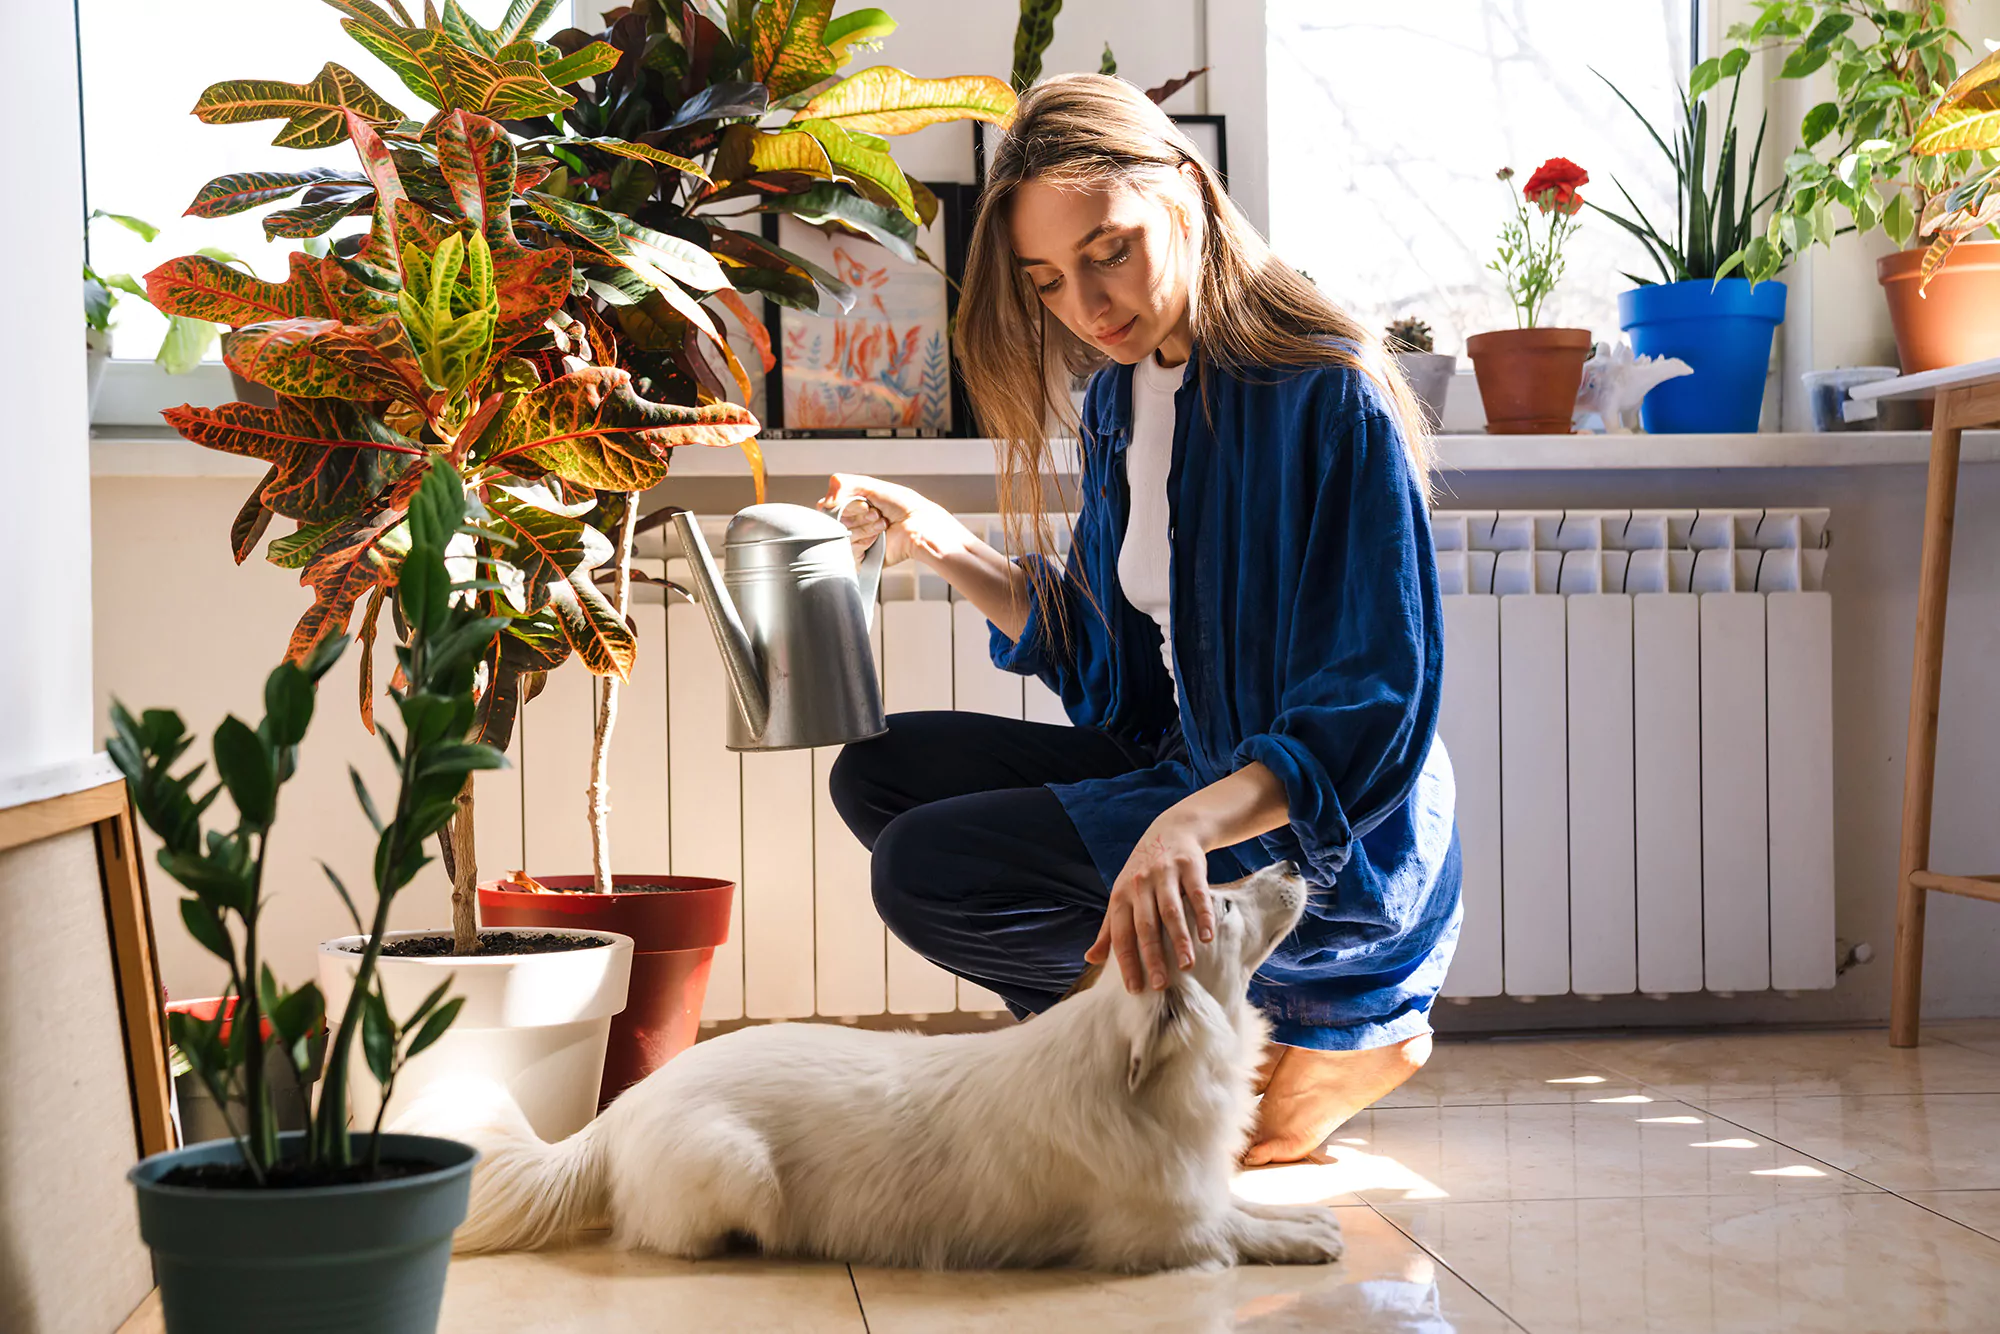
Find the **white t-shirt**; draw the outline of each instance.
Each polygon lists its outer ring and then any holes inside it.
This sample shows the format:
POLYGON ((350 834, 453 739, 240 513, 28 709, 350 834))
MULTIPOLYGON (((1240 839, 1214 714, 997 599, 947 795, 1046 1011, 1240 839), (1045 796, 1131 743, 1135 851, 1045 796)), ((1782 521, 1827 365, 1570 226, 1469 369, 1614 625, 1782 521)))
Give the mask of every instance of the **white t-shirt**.
POLYGON ((1118 576, 1125 598, 1160 626, 1163 657, 1170 676, 1175 668, 1172 654, 1168 480, 1171 465, 1176 411, 1175 395, 1182 383, 1185 366, 1165 368, 1150 354, 1134 367, 1131 436, 1125 454, 1130 503, 1128 523, 1119 551, 1118 576))

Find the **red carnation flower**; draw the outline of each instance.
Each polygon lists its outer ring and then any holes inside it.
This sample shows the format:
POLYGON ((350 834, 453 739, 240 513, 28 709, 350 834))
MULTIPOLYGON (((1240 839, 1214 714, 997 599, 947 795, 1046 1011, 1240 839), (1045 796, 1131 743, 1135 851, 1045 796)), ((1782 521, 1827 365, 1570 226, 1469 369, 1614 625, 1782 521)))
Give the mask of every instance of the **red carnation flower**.
POLYGON ((1575 190, 1589 181, 1588 173, 1568 159, 1557 157, 1548 160, 1534 172, 1524 187, 1524 196, 1546 213, 1556 210, 1572 216, 1582 208, 1582 201, 1575 190))

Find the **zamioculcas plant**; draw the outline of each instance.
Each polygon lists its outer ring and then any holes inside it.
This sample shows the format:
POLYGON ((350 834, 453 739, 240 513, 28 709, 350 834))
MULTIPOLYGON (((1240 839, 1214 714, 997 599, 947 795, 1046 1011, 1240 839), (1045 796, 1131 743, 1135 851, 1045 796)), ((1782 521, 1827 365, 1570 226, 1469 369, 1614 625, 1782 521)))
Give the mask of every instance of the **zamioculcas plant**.
POLYGON ((255 728, 231 714, 213 734, 213 778, 202 764, 173 772, 193 742, 177 712, 147 709, 138 719, 114 702, 108 751, 129 783, 136 812, 161 839, 157 862, 188 892, 179 909, 191 936, 228 966, 228 990, 213 1019, 173 1013, 171 1038, 224 1111, 240 1098, 245 1122, 231 1125, 243 1168, 255 1186, 335 1184, 346 1167, 377 1168, 381 1133, 379 1116, 359 1162, 348 1126, 348 1076, 356 1038, 376 1079, 389 1087, 405 1062, 441 1037, 461 1008, 443 981, 401 1022, 392 1017, 375 972, 392 902, 427 861, 423 844, 452 817, 456 793, 467 773, 506 765, 497 749, 463 740, 472 720, 474 675, 503 620, 481 615, 471 583, 452 583, 445 558, 448 545, 480 530, 466 525, 467 494, 448 460, 414 466, 396 600, 409 639, 397 649, 399 686, 391 691, 402 726, 401 742, 382 732, 398 770, 398 790, 386 820, 357 776, 356 795, 379 836, 373 861, 376 902, 368 923, 331 867, 326 872, 367 940, 354 989, 332 1039, 310 1132, 300 1154, 282 1154, 265 1071, 266 1043, 275 1041, 306 1087, 311 1071, 310 1043, 326 1015, 318 985, 284 990, 259 954, 259 927, 266 891, 262 880, 282 795, 314 711, 316 686, 350 642, 338 633, 318 638, 299 661, 282 662, 265 680, 263 717, 255 728), (226 791, 234 809, 234 827, 203 829, 209 807, 226 791))
MULTIPOLYGON (((189 438, 273 463, 231 533, 238 561, 247 557, 274 513, 301 525, 271 544, 270 559, 300 568, 316 599, 293 637, 297 655, 363 608, 362 637, 370 643, 398 557, 403 478, 411 460, 442 452, 462 468, 492 520, 469 544, 488 610, 507 619, 483 674, 477 738, 505 747, 519 703, 573 651, 603 680, 590 795, 597 885, 610 886, 605 754, 635 647, 624 617, 638 494, 662 480, 674 444, 740 444, 763 491, 748 402, 750 378, 724 337, 725 317, 739 321, 769 369, 770 346, 741 292, 816 311, 849 308, 855 295, 833 275, 738 224, 746 213, 788 212, 811 224, 870 237, 908 260, 938 201, 897 167, 883 138, 966 117, 1005 123, 1015 100, 1003 82, 981 76, 923 80, 882 65, 842 77, 841 68, 896 26, 878 9, 832 17, 830 0, 698 0, 668 8, 649 0, 608 12, 601 37, 573 29, 535 38, 561 0, 514 0, 497 27, 483 27, 452 0, 417 23, 398 0, 329 0, 353 37, 434 110, 415 120, 333 62, 304 84, 242 79, 209 87, 194 112, 208 123, 279 120, 278 146, 318 148, 352 139, 363 169, 241 173, 205 185, 188 211, 211 217, 282 203, 263 220, 270 237, 324 238, 348 218, 366 218, 364 232, 335 237, 330 256, 295 255, 285 284, 224 279, 191 259, 160 269, 157 300, 233 324, 224 352, 233 369, 280 392, 277 409, 177 409, 169 418, 189 438)), ((460 948, 473 946, 476 884, 469 783, 447 843, 460 948)))

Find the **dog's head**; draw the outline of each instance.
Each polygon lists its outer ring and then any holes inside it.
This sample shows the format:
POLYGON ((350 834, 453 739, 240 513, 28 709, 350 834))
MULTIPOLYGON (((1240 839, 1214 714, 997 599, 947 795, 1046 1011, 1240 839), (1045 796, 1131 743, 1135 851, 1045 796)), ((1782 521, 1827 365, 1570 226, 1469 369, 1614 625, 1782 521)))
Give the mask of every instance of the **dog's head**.
POLYGON ((1309 889, 1291 862, 1276 862, 1239 881, 1209 889, 1214 915, 1214 939, 1206 944, 1196 939, 1194 965, 1184 970, 1170 969, 1170 984, 1162 991, 1146 991, 1133 998, 1127 1024, 1132 1047, 1127 1084, 1135 1092, 1161 1064, 1194 1045, 1201 1031, 1210 1029, 1218 1040, 1216 1049, 1234 1057, 1261 1049, 1265 1027, 1246 998, 1252 976, 1281 941, 1293 931, 1304 912, 1309 889))

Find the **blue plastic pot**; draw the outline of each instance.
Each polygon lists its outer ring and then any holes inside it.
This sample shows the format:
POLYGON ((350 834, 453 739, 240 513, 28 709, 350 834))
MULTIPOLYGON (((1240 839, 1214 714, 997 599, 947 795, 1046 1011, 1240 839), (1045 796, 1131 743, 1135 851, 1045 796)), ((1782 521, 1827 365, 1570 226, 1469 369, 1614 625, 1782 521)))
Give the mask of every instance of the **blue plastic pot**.
MULTIPOLYGON (((454 1230, 465 1217, 476 1150, 457 1141, 392 1133, 383 1137, 384 1156, 434 1163, 436 1169, 385 1182, 285 1190, 238 1190, 162 1185, 160 1179, 178 1166, 236 1161, 235 1141, 213 1141, 148 1157, 127 1173, 137 1191, 141 1234, 152 1250, 167 1334, 271 1334, 272 1330, 338 1334, 435 1334, 454 1230)), ((303 1145, 303 1133, 280 1136, 287 1153, 303 1145)))
POLYGON ((1717 283, 1704 279, 1635 288, 1618 295, 1620 323, 1638 355, 1680 358, 1694 373, 1662 383, 1645 396, 1640 409, 1643 428, 1650 433, 1750 433, 1758 429, 1774 330, 1784 317, 1787 287, 1778 281, 1762 281, 1753 289, 1745 279, 1727 278, 1717 283))

